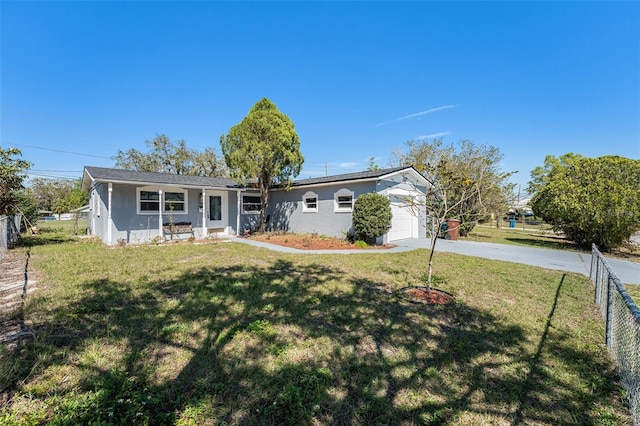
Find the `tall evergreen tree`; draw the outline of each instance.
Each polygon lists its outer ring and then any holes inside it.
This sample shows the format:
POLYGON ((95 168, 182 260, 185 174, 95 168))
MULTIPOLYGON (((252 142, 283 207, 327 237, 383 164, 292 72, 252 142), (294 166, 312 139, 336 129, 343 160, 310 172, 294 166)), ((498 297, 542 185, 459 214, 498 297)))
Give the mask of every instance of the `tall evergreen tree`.
POLYGON ((300 151, 300 142, 293 123, 288 116, 278 110, 275 104, 267 98, 263 98, 252 107, 246 117, 238 124, 232 127, 227 135, 221 136, 220 142, 225 161, 232 177, 240 182, 245 184, 250 183, 256 184, 261 193, 261 204, 258 232, 265 232, 265 213, 269 198, 269 189, 277 184, 289 189, 292 179, 300 173, 304 159, 300 151))

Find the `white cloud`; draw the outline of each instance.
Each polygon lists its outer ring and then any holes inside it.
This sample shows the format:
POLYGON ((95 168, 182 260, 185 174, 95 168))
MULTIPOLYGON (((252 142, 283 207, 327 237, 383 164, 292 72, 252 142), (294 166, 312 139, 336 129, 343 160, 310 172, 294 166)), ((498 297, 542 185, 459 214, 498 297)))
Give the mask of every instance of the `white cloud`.
POLYGON ((439 111, 458 107, 460 104, 455 105, 447 105, 436 107, 426 110, 404 116, 388 121, 377 124, 375 127, 377 127, 395 122, 404 120, 417 117, 439 111))
POLYGON ((413 139, 419 140, 426 139, 434 139, 451 134, 453 132, 449 131, 445 131, 447 132, 442 132, 431 134, 418 136, 413 139))
POLYGON ((359 163, 357 162, 341 162, 337 163, 329 163, 329 166, 338 168, 343 169, 353 169, 354 167, 358 167, 359 163))

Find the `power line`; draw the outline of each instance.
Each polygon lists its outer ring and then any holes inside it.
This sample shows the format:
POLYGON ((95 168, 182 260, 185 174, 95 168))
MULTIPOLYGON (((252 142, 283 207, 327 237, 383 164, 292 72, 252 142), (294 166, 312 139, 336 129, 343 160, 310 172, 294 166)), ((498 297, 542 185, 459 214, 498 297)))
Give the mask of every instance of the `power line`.
POLYGON ((29 169, 30 171, 35 172, 44 172, 63 173, 82 173, 82 171, 74 170, 55 170, 35 169, 29 169))
POLYGON ((35 177, 49 178, 56 179, 72 180, 76 180, 80 178, 79 176, 73 177, 68 176, 52 175, 48 174, 32 173, 27 173, 30 178, 35 177))
POLYGON ((63 153, 76 155, 97 158, 108 159, 112 159, 112 157, 108 157, 89 154, 74 152, 62 150, 34 146, 23 144, 14 143, 12 144, 1 142, 6 145, 8 145, 6 146, 12 145, 30 148, 34 149, 38 149, 48 151, 63 153))

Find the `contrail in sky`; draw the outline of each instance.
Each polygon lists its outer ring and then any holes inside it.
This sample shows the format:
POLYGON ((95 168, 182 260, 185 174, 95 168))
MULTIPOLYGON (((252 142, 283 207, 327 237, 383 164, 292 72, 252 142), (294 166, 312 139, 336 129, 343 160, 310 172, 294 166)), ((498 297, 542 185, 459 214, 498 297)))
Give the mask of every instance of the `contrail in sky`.
POLYGON ((418 140, 423 139, 433 139, 451 134, 450 130, 445 132, 441 132, 427 135, 422 135, 414 138, 418 140))
POLYGON ((435 112, 442 110, 454 108, 460 106, 459 104, 457 105, 447 105, 433 108, 423 111, 411 114, 388 121, 377 124, 375 127, 378 127, 387 124, 408 119, 417 117, 435 112))

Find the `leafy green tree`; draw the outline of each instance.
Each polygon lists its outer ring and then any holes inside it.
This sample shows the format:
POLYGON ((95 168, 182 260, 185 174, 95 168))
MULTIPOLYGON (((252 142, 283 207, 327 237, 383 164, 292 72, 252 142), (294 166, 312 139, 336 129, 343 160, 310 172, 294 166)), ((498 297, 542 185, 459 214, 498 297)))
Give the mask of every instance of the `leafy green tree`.
POLYGON ((425 210, 431 221, 431 250, 428 258, 427 289, 430 290, 433 270, 433 257, 440 225, 448 219, 459 219, 461 222, 458 229, 459 234, 464 236, 473 228, 479 219, 485 218, 492 213, 502 215, 513 196, 514 184, 507 182, 513 172, 501 172, 500 167, 503 156, 497 148, 483 145, 479 147, 469 140, 462 140, 456 145, 443 146, 441 139, 431 141, 407 141, 408 153, 396 149, 392 155, 390 165, 412 165, 424 175, 430 183, 426 189, 425 197, 417 200, 410 198, 406 199, 407 206, 414 215, 419 216, 425 210))
POLYGON ((80 208, 88 204, 89 200, 89 193, 82 190, 82 181, 80 180, 75 181, 75 186, 64 198, 65 203, 69 208, 71 210, 80 208))
POLYGON ((478 221, 494 215, 500 218, 513 199, 514 184, 508 181, 513 172, 502 172, 501 167, 503 155, 497 147, 477 144, 468 140, 461 140, 455 145, 443 146, 442 139, 430 142, 426 140, 407 142, 408 152, 404 154, 398 151, 394 153, 396 164, 413 165, 428 179, 437 184, 438 191, 437 199, 442 199, 444 194, 449 202, 448 215, 461 221, 459 232, 461 236, 466 236, 474 228, 478 221))
POLYGON ((53 213, 58 215, 58 219, 60 219, 60 214, 69 212, 70 208, 65 199, 56 199, 51 206, 51 210, 53 213))
POLYGON ((567 237, 581 246, 589 247, 593 242, 605 251, 619 246, 636 231, 640 230, 640 161, 617 156, 604 156, 596 158, 578 158, 562 170, 552 175, 546 185, 533 197, 532 206, 535 213, 553 226, 555 231, 564 232, 567 237))
POLYGON ((535 194, 547 185, 553 176, 559 173, 576 161, 585 158, 581 155, 570 152, 557 157, 548 154, 545 158, 543 166, 538 166, 530 172, 531 179, 528 183, 528 189, 529 194, 535 194))
POLYGON ((16 156, 21 156, 21 152, 19 149, 10 147, 6 149, 0 147, 0 215, 11 215, 16 213, 19 199, 18 193, 24 188, 23 183, 27 176, 27 170, 31 167, 31 163, 22 159, 14 158, 16 156))
POLYGON ((188 148, 184 139, 174 142, 164 135, 159 135, 151 141, 145 141, 150 152, 143 152, 132 148, 126 151, 119 150, 115 158, 115 167, 130 170, 147 171, 196 176, 227 176, 228 173, 222 160, 211 147, 201 152, 188 148))
POLYGON ((300 150, 300 142, 293 123, 288 116, 283 113, 267 98, 263 98, 252 107, 246 117, 238 124, 232 127, 227 135, 221 136, 220 143, 226 164, 233 178, 244 184, 251 183, 256 185, 261 194, 261 207, 259 217, 259 232, 265 232, 265 213, 269 198, 269 189, 274 186, 279 185, 290 188, 292 179, 299 174, 304 160, 300 150))
POLYGON ((427 262, 427 291, 431 290, 434 254, 440 227, 447 219, 455 218, 455 213, 460 211, 460 206, 465 205, 468 201, 479 197, 482 184, 482 175, 476 182, 466 178, 458 178, 452 173, 445 159, 440 159, 435 165, 431 165, 427 168, 422 167, 422 173, 426 175, 430 183, 427 187, 424 198, 406 198, 406 203, 412 214, 419 217, 424 208, 431 221, 432 231, 429 256, 427 262), (438 179, 433 178, 438 175, 438 179))
POLYGON ((21 213, 24 219, 21 224, 21 231, 27 231, 27 225, 35 226, 38 216, 38 211, 32 198, 28 194, 25 190, 22 190, 17 192, 17 212, 21 213))
POLYGON ((29 195, 33 200, 38 209, 47 211, 52 210, 52 206, 59 200, 68 200, 67 204, 72 208, 76 208, 85 205, 88 201, 88 193, 83 192, 81 188, 82 181, 79 179, 72 180, 66 179, 34 178, 31 181, 27 191, 29 195))
POLYGON ((368 243, 374 243, 377 238, 387 232, 391 227, 392 214, 389 199, 381 194, 373 193, 366 193, 361 195, 355 200, 353 210, 353 223, 356 239, 364 241, 368 243))

